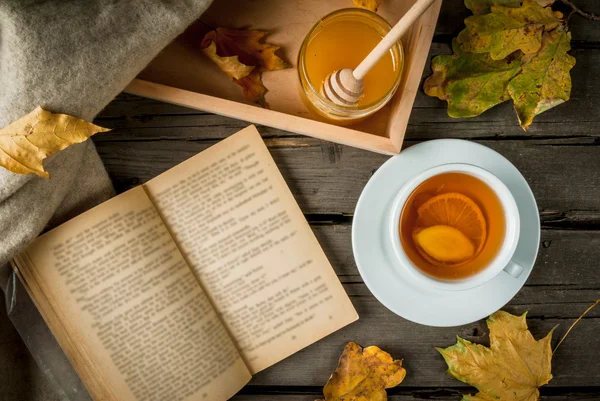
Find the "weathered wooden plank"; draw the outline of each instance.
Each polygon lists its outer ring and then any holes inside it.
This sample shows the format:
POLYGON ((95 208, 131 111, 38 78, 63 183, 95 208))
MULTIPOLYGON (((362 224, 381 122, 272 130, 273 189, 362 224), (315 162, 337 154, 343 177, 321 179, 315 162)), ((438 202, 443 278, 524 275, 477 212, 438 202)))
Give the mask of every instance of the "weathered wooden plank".
MULTIPOLYGON (((334 368, 345 343, 352 340, 364 346, 376 344, 398 358, 404 358, 404 365, 408 372, 404 385, 408 387, 435 387, 460 386, 461 384, 443 373, 446 367, 442 358, 432 346, 448 346, 454 343, 457 335, 479 343, 485 344, 487 340, 486 326, 481 322, 455 328, 434 328, 418 325, 400 318, 388 310, 372 297, 351 297, 360 317, 360 320, 301 351, 255 376, 250 384, 265 386, 271 385, 286 386, 322 386, 334 368)), ((600 328, 600 318, 588 318, 583 320, 555 355, 553 372, 554 376, 550 386, 600 386, 600 378, 597 373, 600 368, 600 361, 590 358, 592 350, 599 349, 597 332, 600 328)), ((555 344, 574 319, 546 319, 530 318, 529 327, 536 338, 542 337, 558 324, 553 344, 555 344)), ((523 313, 527 309, 520 307, 506 308, 513 313, 523 313)))
MULTIPOLYGON (((271 139, 266 141, 278 166, 304 212, 308 214, 317 213, 352 214, 362 189, 371 175, 388 157, 353 148, 304 137, 271 139)), ((560 216, 581 211, 600 211, 600 176, 597 172, 600 166, 600 150, 593 139, 573 139, 569 140, 503 140, 495 141, 485 140, 477 142, 497 150, 517 166, 529 182, 537 199, 540 210, 553 221, 560 220, 560 216)), ((149 179, 212 145, 215 141, 96 141, 97 148, 117 189, 122 191, 149 179)), ((408 140, 407 145, 416 143, 408 140)), ((230 128, 232 134, 237 128, 230 128)))
MULTIPOLYGON (((600 123, 600 82, 592 72, 600 63, 600 49, 575 49, 572 54, 577 58, 577 63, 572 72, 573 87, 571 100, 536 117, 535 121, 526 134, 519 126, 511 102, 507 102, 494 108, 475 118, 467 119, 453 119, 447 116, 446 103, 436 98, 427 97, 421 89, 417 94, 405 137, 409 140, 448 138, 467 138, 512 137, 516 138, 549 137, 600 137, 600 132, 597 128, 600 123)), ((206 139, 220 139, 247 125, 245 122, 213 115, 182 107, 129 95, 120 95, 96 119, 96 123, 113 128, 119 128, 115 132, 99 135, 96 141, 177 139, 191 140, 206 139)), ((295 134, 264 127, 261 131, 266 137, 298 136, 295 134)), ((430 59, 439 54, 451 53, 448 44, 432 44, 430 59)), ((428 61, 423 76, 423 80, 432 72, 428 61)))
MULTIPOLYGON (((460 401, 463 394, 472 394, 476 391, 466 389, 462 390, 448 389, 426 389, 411 391, 403 390, 402 385, 395 389, 388 390, 388 401, 421 401, 425 400, 438 401, 460 401), (395 394, 400 391, 403 394, 395 394)), ((240 394, 232 398, 231 401, 314 401, 322 398, 321 392, 312 392, 301 394, 289 394, 281 393, 262 395, 264 394, 244 394, 244 389, 240 394)), ((541 401, 597 401, 600 397, 600 392, 596 391, 581 391, 567 390, 563 391, 559 394, 545 394, 554 392, 542 388, 541 395, 542 393, 541 401)))
MULTIPOLYGON (((549 319, 572 319, 577 317, 596 299, 600 298, 600 277, 598 273, 600 256, 600 231, 543 230, 540 249, 536 265, 525 286, 507 306, 507 310, 517 313, 528 309, 530 318, 549 319), (576 254, 577 258, 572 257, 576 254)), ((352 251, 350 225, 328 225, 326 226, 313 226, 313 230, 347 292, 353 298, 369 298, 373 296, 363 283, 355 264, 352 251)), ((600 319, 600 307, 591 311, 588 317, 600 319)))
MULTIPOLYGON (((600 231, 543 229, 536 267, 527 281, 527 287, 512 301, 516 305, 540 305, 543 309, 538 311, 536 316, 551 317, 575 317, 579 315, 582 307, 600 297, 600 231), (573 305, 573 309, 566 305, 570 303, 573 305), (560 310, 553 304, 560 304, 560 310), (545 311, 552 315, 544 316, 545 311)), ((359 296, 365 296, 369 294, 364 287, 354 261, 351 240, 351 225, 313 225, 313 230, 325 252, 349 294, 359 296)), ((592 313, 600 318, 600 307, 592 313)))
MULTIPOLYGON (((335 365, 340 352, 346 342, 352 340, 364 345, 377 344, 398 357, 402 357, 409 372, 405 385, 411 387, 459 386, 461 384, 444 375, 444 362, 431 347, 452 345, 456 334, 473 341, 487 343, 487 329, 483 321, 455 328, 431 328, 408 322, 389 311, 373 297, 359 276, 352 257, 349 225, 322 225, 312 227, 319 241, 341 280, 360 316, 360 320, 256 376, 251 385, 306 386, 321 386, 335 365)), ((600 232, 560 230, 544 230, 538 262, 527 284, 504 309, 515 314, 528 313, 530 327, 535 336, 540 337, 557 325, 553 345, 562 336, 573 321, 596 299, 600 297, 600 278, 597 272, 600 253, 600 232)), ((596 334, 600 327, 600 308, 596 308, 583 320, 556 354, 553 380, 551 386, 600 386, 600 378, 597 374, 600 362, 589 358, 590 351, 600 347, 600 337, 596 334)))
MULTIPOLYGON (((343 344, 351 339, 366 345, 375 343, 406 359, 414 375, 407 378, 407 386, 456 386, 452 380, 443 376, 443 362, 431 349, 432 345, 450 345, 456 333, 471 339, 485 338, 485 327, 480 323, 455 329, 431 329, 405 321, 387 310, 373 298, 362 284, 352 261, 349 225, 319 225, 315 230, 323 247, 344 281, 348 291, 361 316, 361 321, 333 335, 257 376, 253 383, 259 385, 321 385, 333 368, 343 344)), ((560 322, 559 335, 598 294, 598 277, 596 273, 600 235, 596 232, 545 230, 540 259, 528 285, 506 309, 516 314, 530 309, 532 331, 541 335, 560 322)), ((282 138, 267 141, 279 166, 304 210, 313 213, 351 213, 360 189, 385 157, 308 138, 282 138)), ((600 210, 595 192, 600 186, 599 178, 595 176, 599 148, 552 140, 525 141, 483 141, 514 160, 532 183, 542 207, 558 210, 600 210)), ((99 151, 117 183, 129 179, 144 180, 209 146, 213 141, 177 141, 127 142, 98 142, 99 151)), ((599 311, 595 311, 578 328, 575 335, 565 344, 569 356, 557 360, 556 377, 552 385, 600 385, 599 378, 588 369, 581 373, 581 363, 588 362, 589 350, 600 324, 599 311)))

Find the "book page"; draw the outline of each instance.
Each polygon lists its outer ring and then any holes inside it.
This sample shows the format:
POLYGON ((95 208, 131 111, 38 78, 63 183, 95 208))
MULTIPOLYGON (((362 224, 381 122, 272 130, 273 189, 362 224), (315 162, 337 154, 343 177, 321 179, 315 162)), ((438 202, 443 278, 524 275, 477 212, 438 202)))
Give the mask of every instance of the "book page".
POLYGON ((357 319, 355 311, 256 129, 252 125, 145 184, 148 192, 186 259, 230 332, 252 373, 258 372, 357 319))
POLYGON ((138 187, 106 202, 38 238, 16 261, 18 269, 52 330, 94 399, 131 401, 225 401, 249 381, 250 375, 234 344, 142 187, 138 187))

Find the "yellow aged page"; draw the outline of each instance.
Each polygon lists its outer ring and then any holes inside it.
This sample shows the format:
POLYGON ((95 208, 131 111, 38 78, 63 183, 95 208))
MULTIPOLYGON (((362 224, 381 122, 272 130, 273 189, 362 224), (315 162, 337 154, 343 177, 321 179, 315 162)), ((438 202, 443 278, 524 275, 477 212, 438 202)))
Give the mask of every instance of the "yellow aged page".
POLYGON ((357 319, 355 311, 256 129, 252 125, 145 184, 147 190, 189 264, 198 276, 203 288, 222 317, 252 373, 260 371, 357 319))
POLYGON ((250 374, 225 329, 142 187, 138 187, 118 196, 38 238, 15 262, 50 326, 92 395, 96 400, 133 401, 225 401, 250 380, 250 374))

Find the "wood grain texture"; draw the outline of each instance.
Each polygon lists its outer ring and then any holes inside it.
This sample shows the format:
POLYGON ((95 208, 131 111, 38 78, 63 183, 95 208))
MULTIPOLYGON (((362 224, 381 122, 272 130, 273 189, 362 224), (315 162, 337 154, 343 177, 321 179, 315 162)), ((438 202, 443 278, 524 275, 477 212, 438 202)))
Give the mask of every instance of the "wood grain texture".
MULTIPOLYGON (((446 370, 445 362, 432 346, 448 346, 455 343, 457 335, 475 342, 486 344, 487 338, 487 327, 481 322, 454 328, 434 328, 418 325, 400 318, 388 310, 370 296, 351 298, 360 316, 360 320, 320 341, 255 376, 249 385, 272 386, 322 386, 336 366, 338 358, 345 343, 351 340, 365 346, 376 345, 389 352, 395 357, 404 359, 404 366, 408 372, 402 387, 456 387, 465 385, 442 373, 446 370)), ((553 373, 554 377, 548 387, 598 386, 597 362, 590 360, 590 354, 594 348, 594 336, 600 328, 600 318, 590 318, 583 321, 571 338, 563 344, 554 359, 553 373), (582 369, 585 364, 588 368, 582 369)), ((528 323, 536 338, 541 338, 555 326, 560 325, 556 332, 557 339, 572 322, 572 319, 541 319, 531 318, 528 323)), ((509 312, 524 312, 530 306, 514 306, 506 308, 509 312)))
MULTIPOLYGON (((530 184, 538 202, 542 215, 554 224, 563 217, 588 211, 600 211, 600 197, 597 192, 600 187, 600 149, 593 138, 576 138, 572 139, 490 140, 476 141, 499 152, 516 165, 530 184)), ((303 211, 308 214, 352 214, 361 191, 371 176, 388 157, 340 145, 304 137, 277 137, 265 140, 277 164, 303 211)), ((96 141, 97 148, 118 191, 122 191, 144 182, 214 144, 217 140, 180 140, 110 141, 100 137, 96 141)), ((219 130, 232 133, 238 130, 234 123, 225 122, 232 125, 219 130)), ((415 145, 418 141, 406 141, 407 146, 415 145)), ((118 136, 119 132, 115 130, 111 135, 118 136)), ((165 133, 171 128, 164 128, 165 133)))
MULTIPOLYGON (((600 135, 598 128, 600 117, 596 107, 600 102, 600 82, 592 72, 600 63, 600 48, 594 49, 576 49, 571 52, 578 62, 572 70, 572 89, 571 100, 537 116, 526 133, 520 128, 511 102, 506 102, 487 111, 478 117, 466 119, 453 119, 446 114, 446 102, 425 95, 421 89, 417 93, 404 140, 417 140, 447 138, 481 139, 486 138, 513 138, 518 139, 541 138, 576 138, 596 140, 600 135)), ((120 128, 119 132, 96 136, 96 141, 167 139, 213 139, 222 138, 240 128, 246 123, 177 106, 129 95, 121 95, 98 116, 94 122, 112 128, 120 128)), ((433 43, 422 80, 431 74, 431 59, 439 54, 450 54, 449 43, 433 43)), ((299 135, 270 128, 260 131, 267 136, 297 136, 299 135)))
MULTIPOLYGON (((453 389, 445 388, 436 390, 423 389, 412 391, 403 391, 396 389, 388 390, 388 401, 421 401, 425 400, 438 401, 461 401, 463 394, 472 394, 476 392, 472 389, 453 389)), ((321 393, 315 390, 307 394, 289 394, 278 392, 275 394, 262 395, 256 394, 240 394, 231 399, 231 401, 314 401, 322 397, 321 393)), ((600 397, 599 393, 595 391, 579 391, 567 390, 557 393, 542 388, 541 393, 542 394, 541 401, 597 401, 600 397)))

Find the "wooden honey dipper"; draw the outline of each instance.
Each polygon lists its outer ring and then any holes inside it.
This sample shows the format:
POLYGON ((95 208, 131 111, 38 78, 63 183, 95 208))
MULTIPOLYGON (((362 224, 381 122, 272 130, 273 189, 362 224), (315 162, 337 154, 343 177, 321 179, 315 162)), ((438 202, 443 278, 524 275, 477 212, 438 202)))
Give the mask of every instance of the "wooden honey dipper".
POLYGON ((351 107, 356 106, 363 93, 363 80, 366 75, 375 65, 401 37, 406 31, 429 7, 436 0, 418 0, 387 34, 386 34, 378 44, 354 70, 349 68, 335 71, 327 76, 324 81, 320 92, 329 100, 338 105, 351 107))

